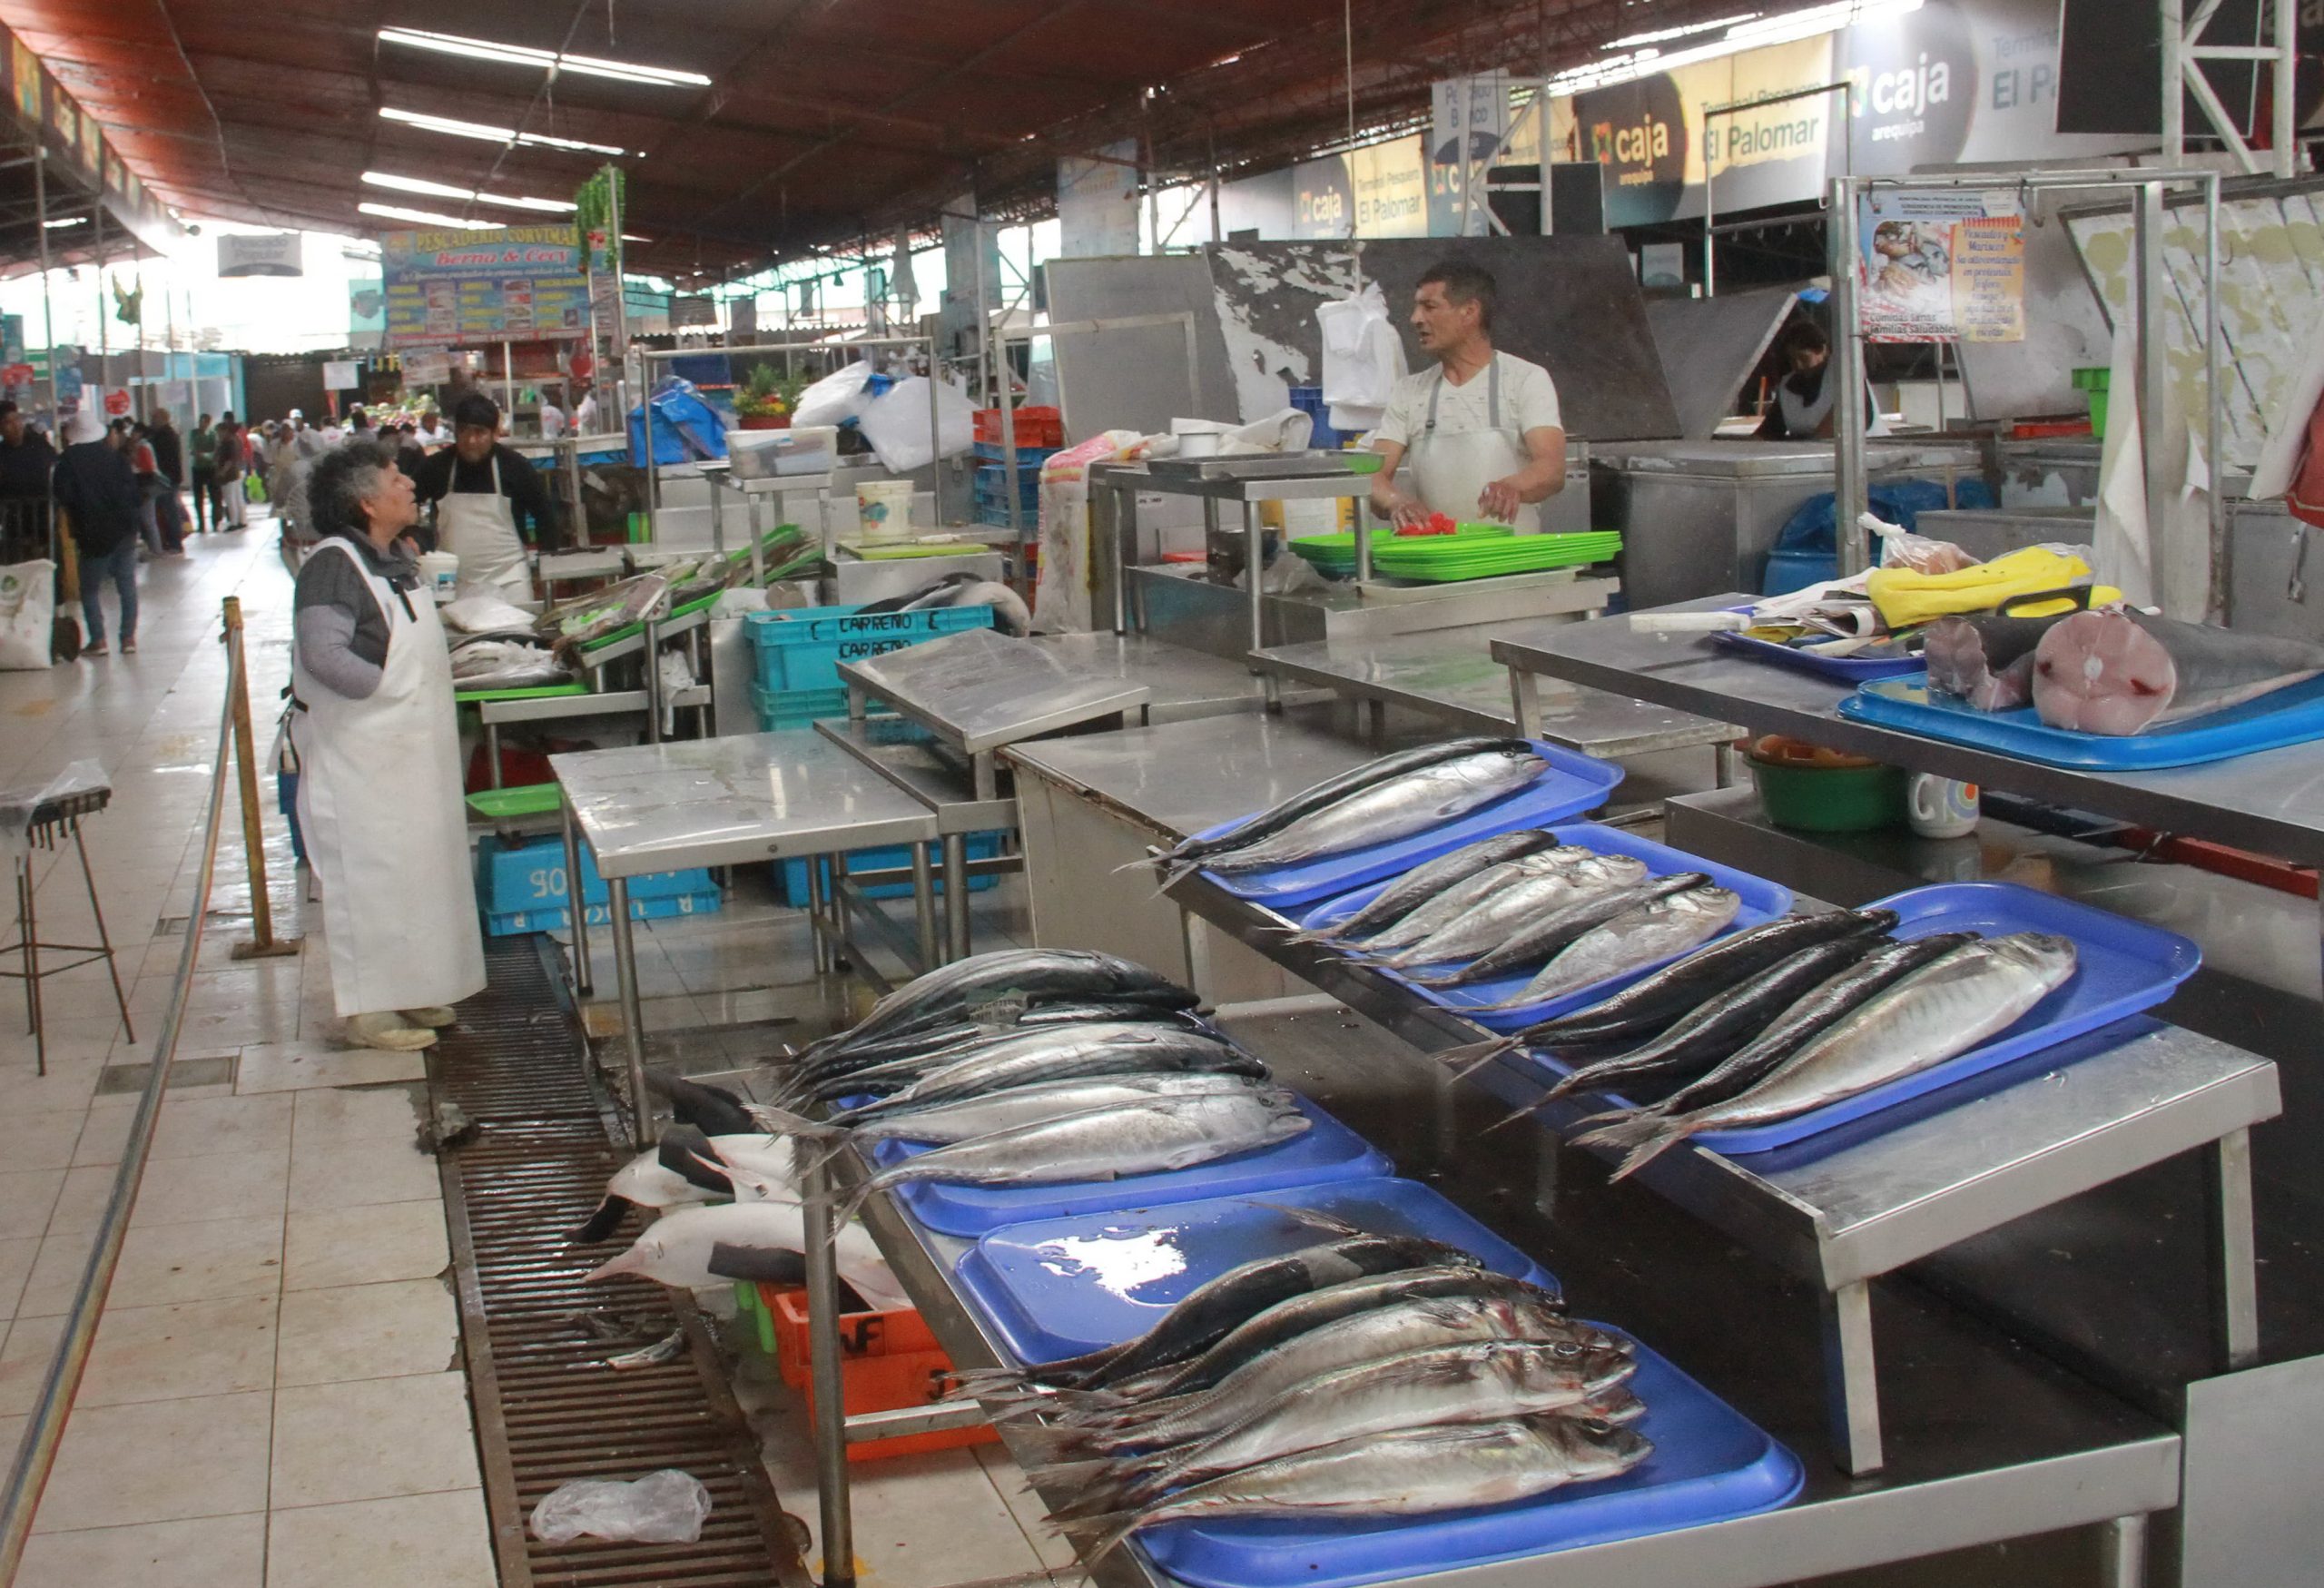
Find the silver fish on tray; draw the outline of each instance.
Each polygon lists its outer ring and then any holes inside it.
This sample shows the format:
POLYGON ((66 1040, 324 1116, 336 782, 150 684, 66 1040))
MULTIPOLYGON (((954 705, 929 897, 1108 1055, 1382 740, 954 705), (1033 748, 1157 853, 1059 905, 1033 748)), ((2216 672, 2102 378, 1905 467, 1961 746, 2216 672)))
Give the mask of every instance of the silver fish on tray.
POLYGON ((1408 948, 1453 922, 1511 885, 1532 878, 1560 874, 1597 858, 1593 852, 1579 846, 1561 846, 1493 865, 1443 891, 1391 925, 1359 940, 1350 937, 1338 940, 1370 955, 1408 948))
POLYGON ((1641 884, 1648 874, 1645 863, 1629 855, 1600 855, 1553 872, 1512 879, 1477 904, 1416 943, 1393 954, 1365 954, 1376 963, 1396 969, 1470 960, 1507 943, 1518 931, 1557 911, 1610 896, 1641 884))
POLYGON ((1520 791, 1537 780, 1549 764, 1521 742, 1519 747, 1482 750, 1415 770, 1352 794, 1298 819, 1274 834, 1248 846, 1209 856, 1200 864, 1230 874, 1300 864, 1315 859, 1411 837, 1520 791))
POLYGON ((1742 902, 1733 891, 1715 886, 1701 886, 1669 895, 1631 909, 1587 932, 1554 955, 1521 991, 1492 1008, 1512 1008, 1548 1001, 1692 950, 1724 930, 1733 920, 1742 902))

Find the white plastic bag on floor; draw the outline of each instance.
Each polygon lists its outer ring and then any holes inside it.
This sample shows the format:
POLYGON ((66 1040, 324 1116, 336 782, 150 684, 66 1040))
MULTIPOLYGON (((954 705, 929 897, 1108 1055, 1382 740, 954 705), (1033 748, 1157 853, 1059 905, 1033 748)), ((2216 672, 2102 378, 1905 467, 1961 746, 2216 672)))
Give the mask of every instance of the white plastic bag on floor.
POLYGON ((55 564, 44 558, 0 567, 0 670, 44 670, 52 665, 55 564))
POLYGON ((531 1513, 530 1528, 535 1536, 550 1544, 566 1544, 586 1535, 607 1542, 690 1543, 696 1541, 714 1504, 705 1487, 691 1475, 675 1469, 663 1469, 633 1482, 606 1479, 586 1479, 569 1481, 546 1494, 531 1513))

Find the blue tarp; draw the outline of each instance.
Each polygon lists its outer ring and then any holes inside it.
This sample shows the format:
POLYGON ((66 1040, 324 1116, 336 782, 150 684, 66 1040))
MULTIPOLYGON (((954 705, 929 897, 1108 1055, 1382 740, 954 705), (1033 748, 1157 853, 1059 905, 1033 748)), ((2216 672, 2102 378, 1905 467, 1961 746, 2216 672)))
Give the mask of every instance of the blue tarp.
MULTIPOLYGON (((691 382, 669 377, 654 392, 654 463, 662 465, 726 457, 725 427, 691 382)), ((643 405, 631 410, 628 419, 631 462, 643 467, 646 448, 643 405)))

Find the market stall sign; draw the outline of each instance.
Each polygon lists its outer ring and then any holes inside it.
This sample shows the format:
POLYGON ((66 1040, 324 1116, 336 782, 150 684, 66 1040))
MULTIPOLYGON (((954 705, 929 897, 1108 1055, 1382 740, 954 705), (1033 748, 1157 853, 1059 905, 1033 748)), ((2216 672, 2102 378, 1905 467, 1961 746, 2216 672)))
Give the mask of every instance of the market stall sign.
POLYGON ((415 231, 386 233, 380 240, 389 348, 478 346, 497 341, 583 338, 588 331, 588 284, 581 249, 569 224, 475 231, 415 231))

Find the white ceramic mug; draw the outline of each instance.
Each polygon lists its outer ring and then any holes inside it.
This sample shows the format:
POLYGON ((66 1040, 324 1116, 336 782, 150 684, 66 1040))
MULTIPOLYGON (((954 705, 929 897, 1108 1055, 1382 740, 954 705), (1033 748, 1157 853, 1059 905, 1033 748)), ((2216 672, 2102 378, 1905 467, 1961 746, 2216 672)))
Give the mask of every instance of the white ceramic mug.
POLYGON ((1908 824, 1919 836, 1935 839, 1964 837, 1974 832, 1980 818, 1980 795, 1975 784, 1915 772, 1909 780, 1907 790, 1908 824))

